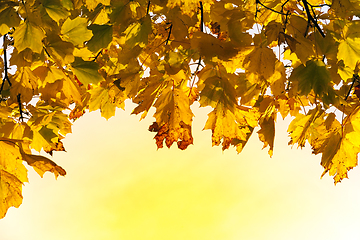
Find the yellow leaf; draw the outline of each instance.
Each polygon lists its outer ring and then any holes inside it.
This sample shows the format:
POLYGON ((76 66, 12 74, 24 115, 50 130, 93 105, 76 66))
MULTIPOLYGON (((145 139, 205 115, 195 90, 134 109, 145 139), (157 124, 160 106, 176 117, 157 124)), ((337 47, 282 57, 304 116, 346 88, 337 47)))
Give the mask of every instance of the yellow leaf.
POLYGON ((360 151, 360 128, 359 124, 360 120, 360 108, 358 105, 353 112, 349 116, 344 119, 344 126, 341 126, 337 120, 333 117, 326 121, 318 127, 318 138, 313 141, 312 147, 315 154, 322 153, 321 165, 325 168, 323 176, 328 172, 330 176, 334 176, 334 182, 335 184, 341 181, 342 179, 347 178, 347 172, 354 167, 357 166, 358 160, 358 154, 360 151))
POLYGON ((18 69, 13 79, 15 79, 14 80, 10 89, 10 94, 13 99, 17 99, 18 94, 21 94, 21 98, 22 102, 28 102, 32 99, 34 94, 38 89, 38 77, 33 73, 29 67, 23 67, 19 69, 18 69))
POLYGON ((79 81, 86 85, 92 83, 92 84, 96 84, 100 82, 103 78, 98 71, 99 67, 99 66, 96 62, 90 61, 83 61, 80 57, 76 57, 74 62, 71 65, 72 68, 79 81))
POLYGON ((58 23, 59 23, 60 20, 65 18, 70 15, 70 12, 67 11, 66 8, 63 7, 59 0, 43 0, 42 5, 49 16, 58 23))
POLYGON ((86 41, 90 40, 93 35, 91 30, 87 29, 87 19, 79 17, 76 17, 76 18, 72 20, 68 17, 61 27, 61 36, 65 42, 66 41, 73 43, 75 46, 80 45, 81 45, 86 41))
POLYGON ((8 6, 0 12, 0 35, 8 34, 7 33, 11 30, 9 29, 13 27, 17 28, 19 26, 20 22, 20 18, 14 8, 15 7, 9 6, 8 6))
POLYGON ((96 24, 100 25, 105 24, 109 22, 109 18, 107 13, 105 9, 106 8, 102 8, 100 12, 97 16, 94 22, 94 24, 96 24))
POLYGON ((254 110, 238 108, 236 109, 235 113, 225 108, 221 105, 217 105, 217 106, 213 111, 208 114, 208 118, 206 123, 204 129, 212 129, 212 145, 218 146, 221 142, 223 150, 228 149, 231 144, 236 147, 238 153, 240 153, 244 147, 251 135, 255 126, 257 125, 257 114, 254 110))
POLYGON ((317 108, 311 110, 305 115, 299 113, 296 117, 297 118, 293 119, 288 128, 289 136, 290 134, 291 140, 289 141, 289 145, 293 145, 297 143, 301 148, 305 146, 306 140, 308 140, 312 143, 312 139, 316 138, 316 128, 321 124, 324 122, 323 117, 323 110, 317 108))
POLYGON ((189 145, 193 142, 191 134, 191 126, 193 114, 190 108, 190 100, 189 98, 182 89, 173 89, 170 86, 163 90, 161 95, 156 101, 154 105, 156 107, 156 111, 154 115, 156 122, 150 127, 150 131, 158 132, 155 137, 157 144, 158 148, 162 148, 164 138, 168 149, 175 142, 177 142, 179 148, 183 150, 189 145))
POLYGON ((42 51, 43 47, 42 40, 45 36, 43 30, 29 22, 30 21, 25 21, 17 28, 16 29, 13 35, 14 39, 14 45, 16 49, 20 52, 27 48, 31 49, 34 52, 39 53, 42 51))
POLYGON ((4 138, 1 138, 0 141, 0 218, 4 217, 9 207, 19 207, 22 202, 22 187, 23 183, 28 181, 27 176, 27 171, 22 162, 21 155, 18 148, 13 140, 4 138))
POLYGON ((237 102, 236 94, 234 85, 229 79, 223 78, 217 76, 213 76, 208 78, 201 84, 199 84, 200 96, 199 102, 202 107, 206 106, 210 106, 214 108, 219 104, 231 110, 232 110, 238 105, 237 102))
POLYGON ((22 149, 21 151, 20 149, 23 160, 27 162, 31 167, 33 167, 36 172, 42 177, 43 177, 44 173, 48 171, 53 173, 56 179, 59 175, 64 176, 66 175, 66 171, 61 167, 56 164, 56 163, 45 157, 40 155, 27 154, 22 149))
POLYGON ((85 1, 86 3, 87 8, 91 11, 95 9, 98 4, 100 3, 104 5, 110 5, 110 0, 87 0, 85 1))
POLYGON ((141 119, 144 119, 158 94, 159 90, 160 92, 160 87, 162 83, 160 80, 162 76, 159 72, 158 74, 153 74, 152 73, 150 77, 144 78, 143 77, 142 82, 145 86, 141 88, 138 95, 133 99, 133 102, 138 104, 138 105, 132 112, 132 114, 138 114, 142 112, 141 119))
POLYGON ((344 40, 339 44, 337 56, 339 60, 343 60, 346 66, 348 66, 352 69, 354 69, 356 65, 357 61, 360 61, 360 47, 358 42, 360 37, 360 35, 359 34, 359 38, 351 38, 349 37, 344 40))
POLYGON ((255 74, 261 76, 266 79, 270 78, 274 73, 275 69, 276 56, 272 50, 268 48, 259 47, 255 47, 253 51, 245 57, 244 62, 244 66, 246 73, 250 73, 255 74))
POLYGON ((74 46, 73 44, 68 42, 62 41, 60 37, 56 35, 48 35, 44 40, 46 50, 47 50, 53 60, 61 66, 63 66, 70 63, 74 61, 74 57, 73 54, 74 50, 74 46))

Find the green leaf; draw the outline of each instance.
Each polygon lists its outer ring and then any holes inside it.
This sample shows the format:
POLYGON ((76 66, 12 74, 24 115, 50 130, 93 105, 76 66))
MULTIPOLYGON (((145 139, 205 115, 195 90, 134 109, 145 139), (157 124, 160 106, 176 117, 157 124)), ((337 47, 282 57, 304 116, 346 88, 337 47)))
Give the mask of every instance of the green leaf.
POLYGON ((29 22, 30 21, 26 21, 20 25, 15 31, 13 35, 14 39, 14 45, 16 49, 20 52, 27 48, 31 49, 34 52, 39 53, 42 51, 43 43, 42 45, 42 40, 45 36, 43 30, 29 22))
POLYGON ((92 61, 84 61, 82 58, 76 57, 74 62, 71 65, 72 68, 79 81, 86 85, 91 83, 96 84, 102 80, 103 80, 102 76, 98 73, 99 66, 98 64, 92 61))
POLYGON ((113 29, 111 25, 98 25, 94 24, 89 27, 90 30, 92 30, 93 36, 88 43, 87 46, 89 50, 95 53, 102 48, 106 48, 112 40, 113 29))
POLYGON ((290 80, 298 82, 299 89, 301 94, 305 95, 309 94, 312 89, 315 94, 322 97, 325 93, 329 92, 329 85, 331 81, 331 76, 325 65, 322 61, 318 60, 310 60, 306 62, 306 66, 301 65, 294 69, 290 78, 290 80))
POLYGON ((86 41, 90 40, 93 35, 91 30, 87 29, 87 19, 79 17, 76 17, 76 18, 72 20, 68 17, 61 28, 61 32, 63 40, 73 43, 75 46, 80 45, 81 45, 86 41))

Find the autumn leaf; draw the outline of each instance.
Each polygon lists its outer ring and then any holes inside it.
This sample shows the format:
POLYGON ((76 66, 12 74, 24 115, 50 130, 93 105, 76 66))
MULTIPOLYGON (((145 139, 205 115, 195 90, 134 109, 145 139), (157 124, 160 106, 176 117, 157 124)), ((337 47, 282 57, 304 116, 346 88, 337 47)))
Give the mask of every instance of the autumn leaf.
POLYGON ((250 73, 255 74, 261 76, 265 79, 269 78, 274 74, 275 68, 276 57, 272 50, 268 48, 264 48, 260 47, 259 48, 255 48, 252 52, 248 54, 244 60, 243 66, 244 66, 246 73, 250 73))
POLYGON ((33 52, 40 53, 42 50, 42 40, 45 36, 45 35, 42 29, 36 26, 32 23, 28 21, 24 21, 18 28, 17 27, 14 33, 14 45, 16 49, 20 52, 27 48, 31 49, 33 52))
POLYGON ((61 35, 64 41, 72 42, 75 46, 80 45, 81 45, 86 41, 90 40, 93 35, 91 30, 87 29, 87 21, 85 18, 77 17, 76 18, 72 20, 69 18, 66 19, 61 28, 61 35))
POLYGON ((147 16, 143 18, 138 22, 132 24, 126 29, 125 34, 125 43, 127 47, 132 48, 136 46, 134 45, 140 45, 138 46, 143 47, 147 44, 148 40, 148 36, 151 31, 151 21, 149 16, 147 16))
POLYGON ((187 146, 193 143, 193 139, 191 133, 191 126, 193 114, 190 108, 190 101, 182 89, 172 89, 169 87, 164 89, 161 94, 154 104, 156 111, 154 115, 156 121, 155 125, 150 126, 149 130, 158 133, 155 137, 158 148, 163 148, 163 140, 165 140, 166 145, 169 149, 173 143, 177 142, 179 148, 183 150, 187 148, 187 146))
POLYGON ((92 83, 92 84, 96 84, 102 80, 102 76, 98 73, 99 66, 96 62, 90 61, 85 61, 78 57, 76 57, 74 62, 71 65, 72 68, 79 81, 86 85, 92 83))
POLYGON ((7 34, 10 30, 10 28, 15 27, 15 28, 19 26, 21 20, 14 8, 13 6, 8 6, 4 8, 6 9, 2 9, 2 11, 0 11, 0 35, 2 35, 7 34))
POLYGON ((102 48, 106 48, 112 40, 113 29, 111 25, 98 25, 94 24, 89 27, 93 34, 93 36, 89 41, 87 44, 88 49, 93 52, 96 52, 102 48))
POLYGON ((331 77, 329 72, 326 68, 325 64, 319 60, 314 61, 308 61, 305 66, 301 65, 294 70, 290 78, 293 82, 297 80, 300 92, 305 95, 309 94, 312 89, 316 95, 321 96, 325 94, 330 91, 331 87, 330 88, 331 77))
POLYGON ((56 164, 56 163, 45 157, 40 155, 27 154, 21 149, 20 148, 20 152, 23 159, 25 161, 32 167, 33 167, 36 172, 42 177, 43 177, 44 173, 48 171, 53 173, 55 176, 56 179, 59 175, 64 176, 66 175, 66 171, 61 167, 56 164))
POLYGON ((51 18, 57 22, 58 22, 62 19, 64 19, 71 14, 65 9, 60 2, 60 0, 44 0, 42 4, 43 7, 47 13, 51 18))
POLYGON ((9 207, 18 207, 21 205, 23 197, 22 196, 22 187, 23 183, 28 181, 27 176, 27 171, 22 162, 21 154, 20 153, 14 142, 5 138, 1 138, 0 141, 0 218, 4 217, 9 207))
POLYGON ((204 127, 212 132, 212 146, 220 146, 224 150, 234 145, 237 152, 241 152, 255 129, 259 139, 270 155, 274 153, 275 122, 279 112, 283 119, 290 115, 293 119, 288 126, 289 144, 304 147, 307 141, 315 154, 322 154, 321 164, 337 183, 347 176, 347 172, 357 165, 358 144, 359 80, 360 49, 358 45, 360 37, 360 6, 357 0, 258 1, 168 0, 138 1, 80 0, 38 0, 34 1, 2 1, 0 5, 0 69, 3 79, 0 89, 0 143, 4 151, 0 154, 0 201, 5 199, 0 208, 0 218, 10 206, 18 206, 21 202, 21 188, 27 173, 18 174, 12 170, 13 165, 25 160, 41 174, 51 170, 56 176, 64 174, 64 170, 46 158, 31 154, 31 150, 44 151, 50 155, 55 151, 65 151, 62 140, 71 130, 71 120, 76 120, 90 111, 100 110, 101 115, 107 119, 115 115, 116 109, 130 106, 129 101, 135 103, 132 114, 141 114, 141 120, 155 107, 155 121, 148 129, 155 133, 156 147, 171 146, 175 141, 180 149, 185 149, 194 142, 192 135, 192 121, 194 117, 190 108, 195 103, 211 109, 204 127), (13 154, 4 160, 7 153, 13 154), (3 165, 11 167, 6 171, 3 165))
POLYGON ((208 114, 208 118, 206 123, 204 129, 212 129, 212 146, 218 146, 222 143, 222 150, 228 149, 230 145, 235 146, 238 153, 240 153, 244 147, 251 135, 255 126, 257 126, 257 122, 258 114, 257 112, 246 109, 237 108, 235 112, 233 112, 225 108, 221 105, 218 105, 213 111, 208 114))

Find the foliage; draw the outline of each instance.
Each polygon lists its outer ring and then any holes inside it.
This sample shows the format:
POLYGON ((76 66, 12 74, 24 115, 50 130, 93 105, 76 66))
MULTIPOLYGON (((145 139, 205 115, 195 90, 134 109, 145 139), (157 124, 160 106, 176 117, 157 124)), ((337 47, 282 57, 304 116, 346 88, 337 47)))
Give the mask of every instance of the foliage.
POLYGON ((155 121, 148 130, 156 133, 155 138, 158 148, 169 147, 176 142, 180 149, 186 149, 193 141, 191 130, 193 115, 190 106, 198 100, 201 107, 213 107, 204 128, 212 130, 212 145, 222 145, 223 151, 233 145, 240 154, 254 130, 272 157, 274 146, 276 117, 294 117, 288 128, 290 144, 304 147, 307 141, 311 146, 314 154, 322 154, 321 164, 337 183, 347 176, 347 171, 356 166, 360 145, 359 61, 360 57, 360 2, 356 0, 208 0, 56 0, 0 0, 0 34, 3 40, 1 49, 0 70, 3 74, 0 92, 0 218, 5 216, 7 209, 12 206, 18 207, 22 200, 21 189, 28 176, 24 161, 42 175, 48 170, 57 176, 67 174, 62 168, 43 156, 32 154, 31 150, 44 151, 51 155, 53 151, 65 151, 61 141, 71 130, 71 123, 86 112, 100 109, 101 115, 107 119, 115 115, 115 108, 124 108, 124 100, 130 99, 137 104, 132 113, 145 118, 151 106, 156 107, 155 121), (9 73, 9 68, 16 69, 15 74, 9 73))

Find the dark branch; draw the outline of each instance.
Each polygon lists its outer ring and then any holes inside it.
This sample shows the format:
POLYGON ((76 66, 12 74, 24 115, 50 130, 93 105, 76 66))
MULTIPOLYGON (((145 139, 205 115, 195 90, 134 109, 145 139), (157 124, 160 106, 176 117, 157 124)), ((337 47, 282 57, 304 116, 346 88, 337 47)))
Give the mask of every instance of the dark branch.
MULTIPOLYGON (((302 0, 302 1, 304 5, 305 9, 308 19, 308 24, 307 29, 308 31, 308 28, 311 22, 313 23, 316 29, 318 29, 319 32, 324 39, 325 37, 325 35, 323 31, 320 27, 317 22, 311 14, 309 8, 308 2, 306 0, 302 0)), ((307 32, 306 30, 305 37, 307 33, 307 32)))
POLYGON ((167 45, 169 40, 170 40, 170 38, 172 30, 173 25, 171 24, 169 28, 169 31, 168 36, 166 40, 165 45, 167 45))
POLYGON ((21 94, 18 94, 17 97, 18 107, 19 105, 20 119, 22 123, 24 120, 23 112, 22 107, 21 98, 21 94))
POLYGON ((100 50, 97 54, 92 61, 95 62, 100 55, 102 54, 102 50, 100 50))
MULTIPOLYGON (((278 11, 268 7, 262 3, 261 4, 260 0, 256 0, 256 4, 259 4, 266 9, 279 14, 282 15, 284 15, 287 16, 291 14, 289 12, 285 13, 281 12, 278 11)), ((287 1, 283 4, 282 9, 286 3, 287 3, 287 1)))
POLYGON ((150 0, 148 1, 147 10, 147 16, 149 14, 150 6, 150 0))
POLYGON ((6 39, 7 35, 6 33, 3 37, 4 51, 4 76, 1 86, 0 90, 0 94, 2 93, 4 86, 5 82, 7 81, 11 87, 11 83, 9 79, 8 72, 8 66, 7 57, 7 53, 6 48, 7 50, 6 39))
POLYGON ((44 45, 43 48, 48 57, 51 58, 51 56, 45 47, 44 45))
POLYGON ((203 9, 203 5, 202 1, 198 2, 200 3, 200 11, 201 15, 200 24, 200 31, 203 32, 204 32, 204 24, 203 9))
POLYGON ((354 74, 353 76, 353 80, 349 90, 345 98, 345 102, 349 96, 352 89, 356 81, 357 82, 359 79, 359 75, 358 74, 354 74))

